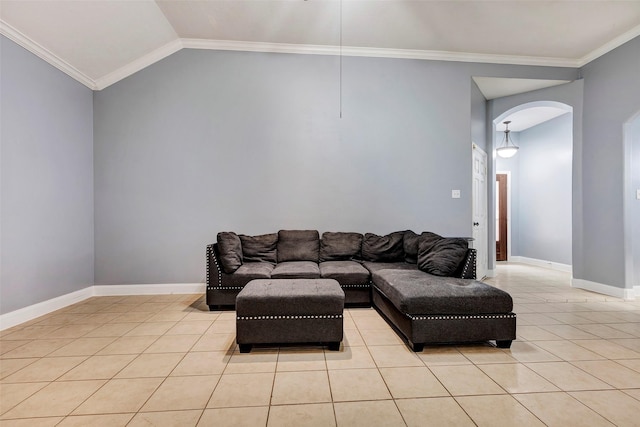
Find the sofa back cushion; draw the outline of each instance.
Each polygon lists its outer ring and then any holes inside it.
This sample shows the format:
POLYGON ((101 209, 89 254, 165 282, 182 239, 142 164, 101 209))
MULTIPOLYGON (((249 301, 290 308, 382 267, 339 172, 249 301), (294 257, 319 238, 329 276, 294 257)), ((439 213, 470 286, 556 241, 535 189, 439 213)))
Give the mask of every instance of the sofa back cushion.
POLYGON ((409 231, 405 231, 403 238, 403 246, 404 250, 405 262, 415 264, 417 263, 417 259, 419 242, 419 235, 412 231, 408 230, 409 231))
POLYGON ((423 233, 419 240, 419 249, 417 262, 419 269, 428 273, 439 276, 453 276, 465 258, 468 248, 468 243, 466 239, 456 238, 445 238, 432 233, 423 233))
POLYGON ((404 232, 400 231, 383 236, 379 236, 371 233, 365 233, 362 245, 362 257, 365 261, 382 262, 389 262, 404 261, 404 255, 403 240, 404 232))
POLYGON ((262 262, 277 263, 277 248, 278 234, 273 233, 269 234, 255 236, 239 235, 241 241, 243 257, 244 262, 262 262))
POLYGON ((230 274, 236 271, 243 263, 243 257, 241 241, 238 235, 233 232, 221 232, 217 234, 218 250, 222 267, 225 273, 230 274))
POLYGON ((277 258, 278 262, 296 261, 311 261, 317 263, 319 259, 319 254, 320 240, 318 230, 281 230, 278 232, 277 251, 277 258))
POLYGON ((361 255, 361 250, 363 235, 359 233, 345 232, 323 232, 320 247, 320 262, 329 261, 343 261, 355 259, 359 259, 361 255))

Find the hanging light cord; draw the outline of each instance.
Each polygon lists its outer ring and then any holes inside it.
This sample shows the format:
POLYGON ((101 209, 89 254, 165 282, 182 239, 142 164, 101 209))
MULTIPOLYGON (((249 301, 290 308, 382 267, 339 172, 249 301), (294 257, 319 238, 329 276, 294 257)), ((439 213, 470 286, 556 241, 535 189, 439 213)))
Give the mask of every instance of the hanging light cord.
POLYGON ((339 117, 342 118, 342 73, 343 75, 342 68, 342 63, 343 59, 342 55, 343 41, 343 27, 342 23, 343 19, 342 12, 342 0, 340 0, 340 33, 339 31, 340 39, 339 64, 339 117))

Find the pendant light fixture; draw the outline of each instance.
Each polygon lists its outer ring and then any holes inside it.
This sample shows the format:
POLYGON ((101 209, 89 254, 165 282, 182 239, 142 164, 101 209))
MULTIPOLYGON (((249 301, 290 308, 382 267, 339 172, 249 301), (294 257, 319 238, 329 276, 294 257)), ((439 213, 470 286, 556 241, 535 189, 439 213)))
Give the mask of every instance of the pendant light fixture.
POLYGON ((504 133, 504 138, 501 146, 496 149, 497 155, 503 158, 510 158, 514 156, 518 151, 519 147, 514 144, 510 139, 509 135, 510 131, 508 127, 511 121, 505 121, 503 122, 506 126, 504 133))

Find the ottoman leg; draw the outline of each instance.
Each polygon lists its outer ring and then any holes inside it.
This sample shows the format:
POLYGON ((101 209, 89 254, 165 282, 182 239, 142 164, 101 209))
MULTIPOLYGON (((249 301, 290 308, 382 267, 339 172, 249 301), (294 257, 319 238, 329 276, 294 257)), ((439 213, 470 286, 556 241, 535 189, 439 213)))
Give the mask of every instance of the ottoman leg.
POLYGON ((332 342, 328 344, 328 349, 331 351, 339 351, 340 347, 340 342, 332 342))
POLYGON ((506 349, 511 347, 512 341, 513 340, 496 340, 496 344, 498 348, 504 348, 506 349))
POLYGON ((252 345, 250 344, 239 344, 240 353, 248 353, 251 351, 252 347, 252 345))

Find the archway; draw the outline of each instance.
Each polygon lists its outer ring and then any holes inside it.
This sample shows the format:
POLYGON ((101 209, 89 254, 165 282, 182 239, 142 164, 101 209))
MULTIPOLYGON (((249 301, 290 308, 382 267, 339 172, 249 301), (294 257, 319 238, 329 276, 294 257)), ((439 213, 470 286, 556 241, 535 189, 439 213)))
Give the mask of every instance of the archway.
MULTIPOLYGON (((503 186, 498 185, 494 188, 496 212, 493 216, 495 231, 490 238, 495 242, 502 239, 501 227, 509 227, 508 251, 510 259, 570 272, 573 264, 573 237, 572 233, 573 215, 573 191, 572 178, 574 137, 573 132, 573 107, 557 101, 536 101, 521 104, 507 110, 493 120, 492 142, 494 149, 499 146, 504 128, 503 121, 512 120, 511 129, 517 140, 521 138, 524 144, 517 155, 510 159, 502 159, 494 155, 493 183, 499 175, 502 184, 504 175, 508 174, 510 207, 507 221, 497 213, 503 194, 503 186), (553 215, 549 212, 552 206, 557 212, 553 215)), ((502 251, 496 246, 496 252, 502 251)))
POLYGON ((640 110, 624 123, 623 134, 623 153, 624 157, 623 168, 623 196, 624 238, 625 296, 631 298, 640 295, 640 222, 636 219, 640 217, 640 194, 636 194, 640 186, 640 110))

